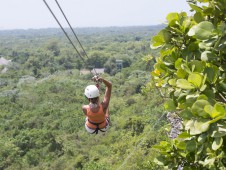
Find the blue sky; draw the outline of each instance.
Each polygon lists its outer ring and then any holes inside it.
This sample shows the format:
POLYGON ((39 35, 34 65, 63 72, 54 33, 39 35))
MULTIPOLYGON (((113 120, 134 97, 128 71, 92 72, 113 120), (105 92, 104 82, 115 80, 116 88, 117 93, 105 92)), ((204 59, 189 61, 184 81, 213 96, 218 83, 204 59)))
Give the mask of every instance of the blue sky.
MULTIPOLYGON (((160 24, 164 22, 167 14, 171 12, 189 12, 189 7, 186 0, 57 0, 63 9, 70 22, 73 27, 97 27, 114 26, 155 25, 160 24)), ((42 0, 0 0, 1 4, 0 9, 0 29, 19 29, 59 27, 42 0)), ((64 27, 68 27, 61 16, 59 10, 58 10, 54 0, 46 0, 52 8, 61 22, 64 27)))

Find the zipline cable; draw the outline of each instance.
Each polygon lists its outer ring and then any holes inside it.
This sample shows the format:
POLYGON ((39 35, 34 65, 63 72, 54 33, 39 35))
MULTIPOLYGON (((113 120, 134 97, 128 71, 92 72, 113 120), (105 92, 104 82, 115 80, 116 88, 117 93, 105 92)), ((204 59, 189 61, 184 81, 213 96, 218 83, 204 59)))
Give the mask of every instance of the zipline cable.
POLYGON ((71 25, 67 18, 60 5, 57 0, 55 0, 55 1, 63 15, 69 26, 75 37, 82 49, 87 58, 89 58, 86 52, 78 38, 75 32, 74 31, 74 30, 71 25))
POLYGON ((61 28, 65 35, 68 39, 76 51, 79 55, 81 59, 85 62, 84 58, 83 58, 77 49, 68 35, 64 29, 55 15, 45 0, 43 0, 47 7, 51 13, 53 17, 54 17, 58 24, 61 28))
MULTIPOLYGON (((55 15, 51 9, 46 1, 47 0, 43 0, 43 1, 48 9, 51 13, 54 18, 60 27, 61 29, 62 30, 69 41, 78 54, 79 56, 82 60, 87 67, 87 64, 85 60, 76 47, 73 42, 70 38, 65 30, 55 15)), ((91 75, 92 73, 94 77, 95 75, 90 69, 91 75)), ((94 68, 95 73, 97 74, 96 70, 94 68)), ((60 6, 58 7, 62 10, 60 7, 60 6)), ((65 18, 67 21, 69 23, 67 19, 65 18)), ((85 55, 86 53, 84 49, 85 55)), ((57 0, 56 3, 58 4, 60 3, 57 3, 57 0)), ((81 45, 80 41, 79 42, 81 45)))

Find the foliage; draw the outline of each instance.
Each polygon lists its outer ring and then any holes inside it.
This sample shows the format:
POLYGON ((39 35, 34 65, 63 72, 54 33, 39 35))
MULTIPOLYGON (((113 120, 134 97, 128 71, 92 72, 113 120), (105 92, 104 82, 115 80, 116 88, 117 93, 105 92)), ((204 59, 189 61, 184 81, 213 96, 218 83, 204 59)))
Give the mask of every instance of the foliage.
POLYGON ((154 147, 160 150, 161 155, 156 158, 156 163, 168 169, 175 169, 182 165, 186 169, 225 169, 226 151, 226 110, 225 105, 226 99, 226 90, 225 86, 226 80, 226 71, 225 67, 226 61, 226 47, 225 43, 226 35, 225 13, 226 7, 225 1, 221 0, 212 1, 208 0, 190 0, 188 2, 194 14, 191 18, 185 12, 177 13, 171 13, 167 15, 168 25, 152 38, 152 48, 161 48, 160 55, 156 60, 152 74, 155 85, 162 91, 166 90, 168 99, 164 105, 167 110, 171 112, 176 112, 183 120, 184 130, 176 139, 169 141, 163 141, 154 147))
MULTIPOLYGON (((101 75, 113 82, 113 89, 110 107, 111 123, 110 130, 106 134, 91 135, 86 132, 84 126, 85 117, 80 106, 87 103, 83 93, 85 86, 92 83, 91 74, 81 75, 80 69, 87 68, 68 43, 59 29, 29 30, 22 30, 0 31, 0 55, 13 62, 6 73, 0 75, 0 104, 1 108, 0 117, 0 169, 54 169, 58 170, 67 169, 92 169, 113 170, 118 168, 125 169, 159 169, 159 166, 154 164, 153 160, 156 154, 156 150, 150 148, 159 141, 165 139, 166 133, 161 129, 165 124, 165 120, 159 118, 162 114, 163 109, 160 105, 162 99, 155 90, 146 92, 143 87, 149 80, 148 72, 153 65, 153 61, 149 63, 148 68, 142 58, 150 53, 149 44, 150 36, 156 32, 161 26, 151 27, 95 28, 78 29, 78 35, 91 59, 84 58, 92 65, 98 66, 109 66, 109 72, 113 75, 105 74, 101 75), (123 70, 114 70, 115 59, 123 59, 123 70), (151 97, 142 93, 151 94, 151 97), (133 148, 137 148, 135 153, 133 148)), ((101 92, 104 93, 104 85, 100 84, 101 92)))

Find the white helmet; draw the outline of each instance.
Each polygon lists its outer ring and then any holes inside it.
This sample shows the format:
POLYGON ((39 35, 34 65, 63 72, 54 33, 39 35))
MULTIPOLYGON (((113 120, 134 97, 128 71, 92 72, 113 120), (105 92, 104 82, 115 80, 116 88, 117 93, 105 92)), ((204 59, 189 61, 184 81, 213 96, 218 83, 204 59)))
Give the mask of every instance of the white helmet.
POLYGON ((84 93, 87 98, 95 98, 100 96, 100 93, 98 88, 94 85, 90 85, 85 88, 85 93, 84 93))

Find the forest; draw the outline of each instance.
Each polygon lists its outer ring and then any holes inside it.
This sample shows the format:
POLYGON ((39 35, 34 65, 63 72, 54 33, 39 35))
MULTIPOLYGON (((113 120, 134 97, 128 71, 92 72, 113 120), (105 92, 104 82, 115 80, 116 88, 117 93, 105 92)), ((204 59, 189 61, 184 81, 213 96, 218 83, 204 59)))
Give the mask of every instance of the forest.
MULTIPOLYGON (((0 31, 0 57, 10 61, 8 65, 1 65, 0 84, 0 102, 1 106, 0 121, 0 169, 84 169, 88 170, 133 169, 156 169, 157 165, 153 161, 157 151, 151 147, 161 140, 167 139, 167 131, 162 128, 166 123, 162 105, 163 99, 155 89, 149 91, 145 89, 145 85, 150 81, 150 72, 155 61, 148 61, 156 51, 152 51, 150 47, 150 40, 164 25, 159 26, 133 27, 80 28, 75 30, 89 58, 83 56, 88 66, 81 59, 65 37, 61 30, 57 28, 30 30, 10 30, 0 31), (88 103, 84 95, 84 90, 87 85, 95 83, 91 81, 92 74, 82 73, 84 69, 90 70, 93 68, 105 68, 105 73, 100 75, 113 83, 113 90, 110 105, 111 125, 109 130, 104 134, 91 135, 87 133, 84 126, 85 116, 82 112, 82 105, 88 103), (116 63, 117 59, 123 60, 123 69, 118 69, 116 63)), ((105 85, 100 84, 102 93, 105 85)), ((69 29, 66 29, 69 35, 73 37, 69 29)))
MULTIPOLYGON (((152 169, 187 170, 226 170, 226 22, 226 0, 186 0, 192 11, 191 17, 185 12, 171 12, 166 17, 166 25, 148 26, 89 28, 75 29, 86 51, 78 48, 82 55, 77 54, 60 29, 56 28, 21 30, 0 30, 0 102, 1 106, 0 121, 0 169, 52 169, 60 170, 64 169, 89 170, 148 170, 152 169), (113 88, 110 104, 110 128, 106 133, 93 135, 87 133, 84 126, 86 116, 82 112, 82 105, 86 104, 87 100, 84 95, 84 88, 95 82, 91 82, 93 68, 105 70, 100 75, 113 83, 113 88), (117 62, 121 61, 120 68, 117 62)), ((100 83, 100 90, 103 95, 104 85, 100 83)), ((73 37, 73 33, 67 34, 73 37)))

